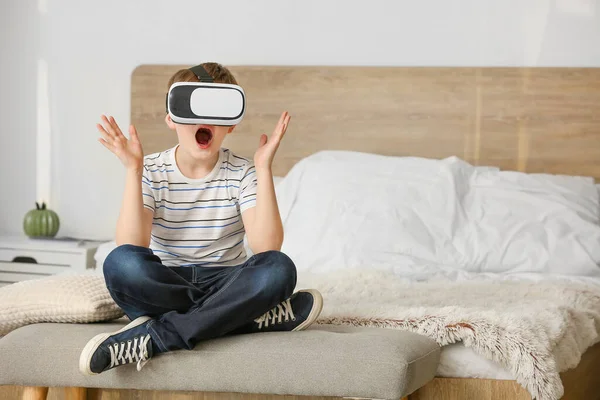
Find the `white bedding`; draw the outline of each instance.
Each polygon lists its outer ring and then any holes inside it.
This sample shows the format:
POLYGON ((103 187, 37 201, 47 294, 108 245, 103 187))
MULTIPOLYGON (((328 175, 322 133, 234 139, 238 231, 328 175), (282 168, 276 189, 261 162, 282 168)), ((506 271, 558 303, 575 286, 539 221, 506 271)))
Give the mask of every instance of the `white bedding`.
MULTIPOLYGON (((341 266, 386 269, 408 281, 460 282, 477 279, 541 281, 559 279, 600 283, 600 187, 589 178, 503 172, 495 168, 473 167, 458 159, 434 160, 415 158, 393 158, 346 152, 321 152, 299 163, 286 178, 275 178, 280 209, 287 234, 283 250, 294 259, 300 272, 329 272, 341 266)), ((508 370, 459 343, 443 346, 437 376, 500 379, 516 379, 508 370)), ((95 256, 99 273, 105 256, 116 246, 110 241, 99 248, 95 256)))
POLYGON ((328 151, 315 154, 298 162, 276 189, 285 230, 285 238, 282 250, 295 261, 299 269, 314 272, 327 272, 342 268, 376 268, 395 272, 401 276, 427 280, 431 275, 497 273, 517 275, 526 274, 553 274, 600 277, 600 235, 599 194, 591 178, 516 173, 487 167, 474 167, 455 157, 442 160, 406 157, 388 157, 361 153, 328 151))
POLYGON ((436 377, 463 378, 497 379, 501 380, 516 380, 515 376, 497 362, 488 359, 478 354, 470 348, 465 346, 462 342, 446 345, 441 348, 440 362, 436 373, 436 377))

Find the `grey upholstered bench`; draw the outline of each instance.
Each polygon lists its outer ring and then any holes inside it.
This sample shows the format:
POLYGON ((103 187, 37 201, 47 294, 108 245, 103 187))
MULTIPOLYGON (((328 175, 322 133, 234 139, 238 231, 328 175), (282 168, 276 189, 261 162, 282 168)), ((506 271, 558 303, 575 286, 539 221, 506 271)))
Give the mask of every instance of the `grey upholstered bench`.
POLYGON ((118 330, 126 320, 119 320, 111 323, 93 324, 34 324, 17 329, 0 339, 0 385, 26 386, 29 398, 44 398, 48 387, 70 387, 72 397, 85 398, 86 388, 129 389, 212 392, 345 397, 385 399, 401 399, 433 379, 439 360, 440 349, 434 341, 418 334, 390 329, 323 325, 314 325, 305 331, 229 336, 200 343, 193 351, 182 350, 155 356, 139 373, 133 364, 117 368, 93 377, 83 376, 78 369, 79 354, 86 342, 97 333, 118 330))

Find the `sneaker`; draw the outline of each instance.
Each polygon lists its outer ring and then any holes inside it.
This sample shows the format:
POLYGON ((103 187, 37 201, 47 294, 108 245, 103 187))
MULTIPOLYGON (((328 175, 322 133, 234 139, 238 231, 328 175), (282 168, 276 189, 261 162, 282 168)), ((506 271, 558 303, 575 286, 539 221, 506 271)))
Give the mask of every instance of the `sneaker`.
POLYGON ((111 333, 104 333, 97 335, 88 342, 81 353, 79 363, 79 368, 82 373, 86 375, 95 375, 121 365, 137 362, 137 370, 139 371, 148 361, 152 356, 152 346, 151 337, 146 327, 145 323, 152 318, 144 316, 136 319, 118 331, 111 333))
POLYGON ((296 292, 288 299, 281 303, 258 318, 253 321, 257 324, 252 331, 258 332, 279 331, 298 331, 306 329, 317 319, 321 312, 323 304, 322 295, 316 290, 310 289, 296 292))

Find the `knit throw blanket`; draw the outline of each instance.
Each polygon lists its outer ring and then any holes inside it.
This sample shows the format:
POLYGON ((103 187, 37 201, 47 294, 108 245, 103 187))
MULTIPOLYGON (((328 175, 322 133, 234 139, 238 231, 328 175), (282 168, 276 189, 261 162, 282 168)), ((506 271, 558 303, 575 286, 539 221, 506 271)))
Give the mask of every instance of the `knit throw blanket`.
POLYGON ((523 281, 407 282, 392 274, 378 271, 345 269, 340 271, 316 274, 299 271, 297 289, 316 288, 322 293, 324 300, 323 310, 317 324, 339 324, 408 330, 430 337, 442 346, 461 341, 480 355, 497 362, 512 372, 518 382, 531 393, 533 399, 561 399, 564 390, 558 373, 577 366, 585 350, 600 340, 600 286, 562 281, 527 282, 523 281))

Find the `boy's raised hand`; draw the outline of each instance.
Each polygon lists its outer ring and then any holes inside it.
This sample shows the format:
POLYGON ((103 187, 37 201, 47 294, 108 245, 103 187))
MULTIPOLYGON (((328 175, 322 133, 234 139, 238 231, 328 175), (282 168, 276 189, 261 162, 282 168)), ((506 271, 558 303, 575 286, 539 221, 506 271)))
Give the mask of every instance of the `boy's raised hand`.
POLYGON ((102 137, 97 140, 118 157, 127 169, 141 169, 143 162, 143 153, 142 146, 135 128, 132 124, 129 128, 130 139, 126 139, 116 122, 112 116, 108 118, 104 115, 100 116, 104 125, 97 124, 97 128, 102 137))
POLYGON ((254 157, 254 164, 257 169, 271 169, 272 163, 276 152, 285 133, 290 120, 290 116, 286 110, 282 114, 272 134, 268 139, 266 134, 261 135, 259 146, 254 157))

